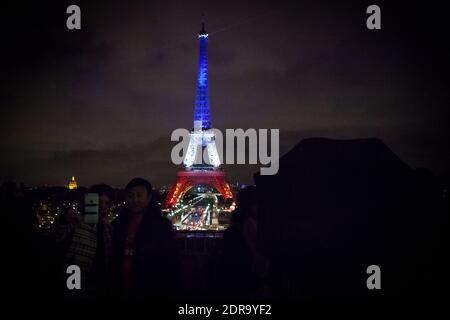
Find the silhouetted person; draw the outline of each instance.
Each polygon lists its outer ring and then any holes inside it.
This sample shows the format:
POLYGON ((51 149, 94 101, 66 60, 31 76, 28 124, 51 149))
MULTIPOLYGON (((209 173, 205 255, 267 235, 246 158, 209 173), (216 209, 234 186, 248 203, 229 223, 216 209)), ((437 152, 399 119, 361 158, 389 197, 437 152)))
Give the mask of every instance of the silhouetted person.
POLYGON ((6 283, 5 291, 12 300, 27 297, 33 297, 38 287, 37 278, 37 274, 29 271, 36 271, 37 254, 35 245, 36 241, 38 224, 37 218, 32 208, 31 204, 17 188, 15 182, 7 181, 2 184, 0 188, 0 204, 3 215, 6 219, 4 228, 10 235, 10 242, 5 245, 4 256, 6 259, 5 266, 8 271, 4 273, 6 276, 4 279, 6 283))
POLYGON ((114 222, 113 250, 111 272, 112 288, 118 298, 135 299, 155 298, 160 299, 173 298, 177 294, 179 273, 179 261, 170 221, 162 217, 161 211, 157 203, 152 200, 152 185, 143 178, 134 178, 126 185, 126 207, 114 222))
POLYGON ((268 262, 258 249, 257 244, 257 215, 256 188, 251 186, 242 190, 239 195, 237 203, 237 208, 232 217, 231 226, 225 231, 218 266, 216 273, 220 279, 219 294, 224 298, 238 298, 251 299, 268 298, 269 290, 265 283, 268 271, 268 262))
POLYGON ((111 254, 112 240, 112 227, 108 220, 108 216, 114 199, 114 190, 109 186, 105 184, 98 184, 91 187, 87 193, 97 193, 99 196, 98 211, 98 222, 94 224, 85 223, 80 215, 76 211, 71 208, 58 220, 50 230, 52 237, 59 242, 64 241, 69 241, 69 243, 63 267, 63 273, 67 278, 66 271, 67 267, 71 265, 77 265, 81 268, 82 290, 71 290, 70 295, 77 297, 90 299, 101 298, 105 296, 106 283, 107 277, 107 270, 111 254))

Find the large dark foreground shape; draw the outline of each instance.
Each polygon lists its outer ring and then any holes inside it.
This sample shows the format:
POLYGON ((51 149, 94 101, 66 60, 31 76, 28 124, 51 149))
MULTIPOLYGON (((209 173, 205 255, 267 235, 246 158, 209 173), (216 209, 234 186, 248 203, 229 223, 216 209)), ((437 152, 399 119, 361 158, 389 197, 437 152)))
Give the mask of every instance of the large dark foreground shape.
POLYGON ((303 140, 280 159, 280 168, 278 174, 273 176, 254 175, 258 191, 260 243, 272 261, 272 273, 275 296, 279 298, 349 298, 353 299, 394 298, 439 298, 445 289, 448 248, 445 244, 444 234, 448 229, 448 199, 443 194, 443 189, 431 173, 412 169, 404 163, 384 144, 379 139, 337 140, 315 138, 303 140), (381 290, 368 290, 366 285, 368 265, 374 265, 381 267, 381 290))

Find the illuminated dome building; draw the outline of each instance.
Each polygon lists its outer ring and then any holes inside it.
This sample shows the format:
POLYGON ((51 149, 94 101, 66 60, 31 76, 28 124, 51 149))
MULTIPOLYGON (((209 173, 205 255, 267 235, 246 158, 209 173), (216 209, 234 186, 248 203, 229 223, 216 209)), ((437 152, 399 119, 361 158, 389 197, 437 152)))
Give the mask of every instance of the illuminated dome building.
POLYGON ((74 176, 72 176, 71 180, 68 185, 68 188, 71 190, 77 189, 77 183, 74 176))

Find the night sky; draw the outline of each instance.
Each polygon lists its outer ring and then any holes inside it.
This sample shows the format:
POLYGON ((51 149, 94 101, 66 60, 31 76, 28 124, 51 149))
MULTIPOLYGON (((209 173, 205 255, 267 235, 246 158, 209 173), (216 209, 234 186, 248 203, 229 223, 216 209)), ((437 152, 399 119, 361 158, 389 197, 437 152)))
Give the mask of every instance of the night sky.
MULTIPOLYGON (((123 1, 119 3, 84 1, 40 1, 31 5, 22 4, 3 9, 0 132, 1 137, 0 182, 9 179, 29 185, 64 185, 73 174, 84 187, 99 181, 121 187, 134 176, 143 176, 157 186, 169 185, 175 181, 177 167, 170 162, 170 133, 177 128, 192 129, 198 58, 197 34, 201 27, 201 13, 206 14, 206 28, 209 34, 209 86, 212 125, 216 128, 280 128, 280 149, 283 154, 303 138, 311 137, 348 138, 379 137, 411 167, 424 167, 439 175, 450 173, 449 122, 449 56, 448 11, 430 1, 415 6, 411 0, 393 4, 363 1, 329 3, 319 0, 314 2, 216 1, 123 1), (82 13, 82 30, 73 32, 66 28, 66 7, 71 4, 80 5, 82 13), (369 31, 366 27, 366 7, 377 3, 381 8, 382 30, 369 31)), ((259 166, 235 166, 225 166, 230 181, 252 182, 252 176, 259 166)))

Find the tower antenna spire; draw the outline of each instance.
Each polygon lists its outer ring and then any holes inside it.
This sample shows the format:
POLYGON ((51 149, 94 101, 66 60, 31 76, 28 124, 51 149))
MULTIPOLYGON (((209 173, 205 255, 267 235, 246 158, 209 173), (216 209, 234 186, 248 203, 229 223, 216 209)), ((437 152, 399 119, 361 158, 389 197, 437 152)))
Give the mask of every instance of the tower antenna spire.
POLYGON ((205 29, 205 14, 203 13, 201 14, 202 28, 200 32, 201 35, 206 35, 207 33, 205 29))

